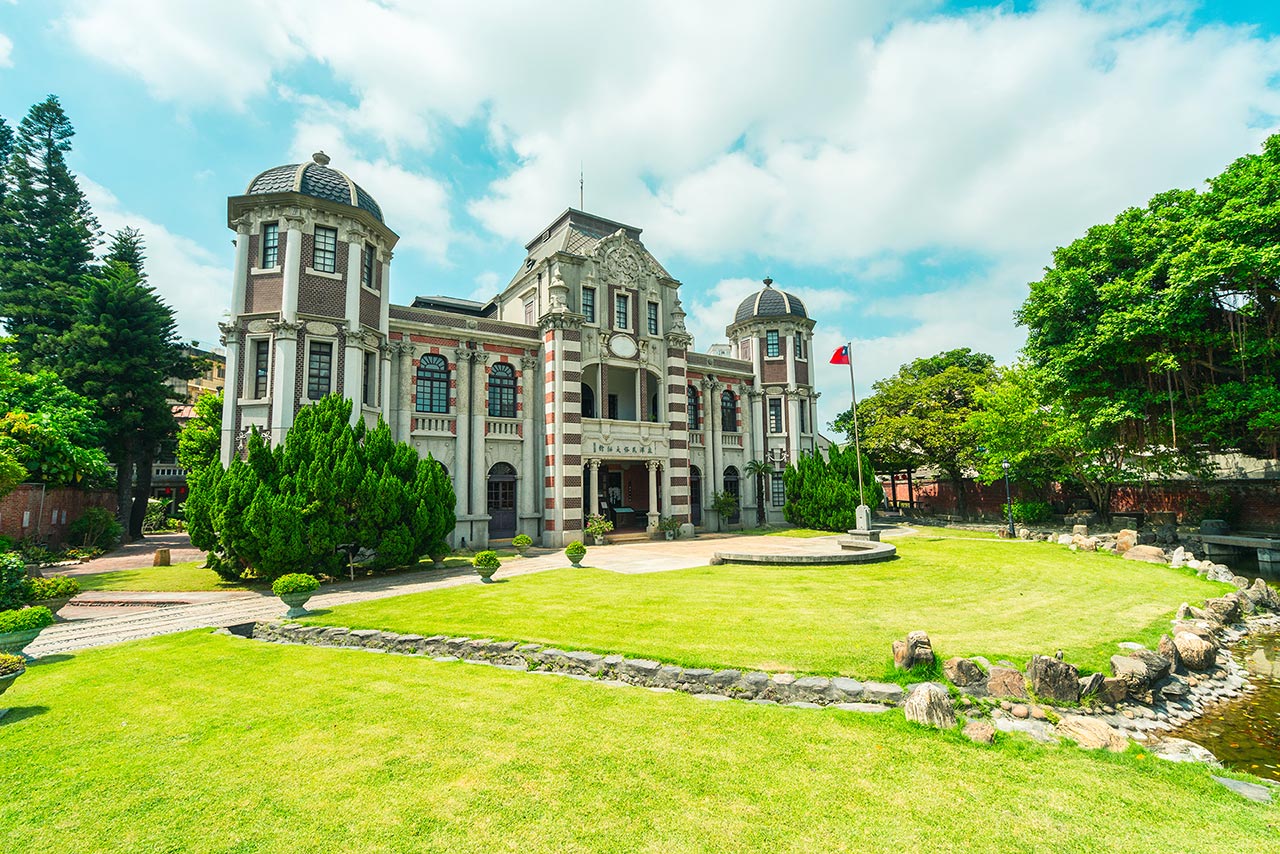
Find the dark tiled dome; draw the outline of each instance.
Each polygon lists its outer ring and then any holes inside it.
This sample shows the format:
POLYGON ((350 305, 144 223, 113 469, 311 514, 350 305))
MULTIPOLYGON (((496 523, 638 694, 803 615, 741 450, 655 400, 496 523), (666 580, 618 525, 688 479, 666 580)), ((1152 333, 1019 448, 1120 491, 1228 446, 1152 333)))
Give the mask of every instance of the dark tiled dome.
POLYGON ((310 163, 277 166, 261 173, 250 182, 245 194, 263 194, 281 192, 298 192, 305 195, 353 206, 365 210, 382 223, 383 217, 380 207, 370 194, 341 172, 328 166, 329 158, 319 152, 310 163))
POLYGON ((805 306, 799 298, 784 291, 772 288, 772 279, 764 279, 765 287, 739 304, 733 322, 738 323, 761 317, 777 317, 789 315, 804 318, 808 318, 805 306))

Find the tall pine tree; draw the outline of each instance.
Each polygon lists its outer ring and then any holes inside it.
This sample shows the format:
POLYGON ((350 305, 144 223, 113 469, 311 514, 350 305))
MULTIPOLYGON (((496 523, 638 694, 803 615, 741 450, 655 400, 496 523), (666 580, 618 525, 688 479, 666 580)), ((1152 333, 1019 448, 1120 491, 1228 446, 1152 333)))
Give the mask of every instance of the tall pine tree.
POLYGON ((5 170, 7 183, 0 220, 0 316, 14 340, 10 346, 24 368, 48 359, 56 338, 70 329, 90 270, 99 228, 87 201, 65 160, 75 131, 56 97, 52 95, 30 109, 11 145, 0 141, 11 148, 5 170))

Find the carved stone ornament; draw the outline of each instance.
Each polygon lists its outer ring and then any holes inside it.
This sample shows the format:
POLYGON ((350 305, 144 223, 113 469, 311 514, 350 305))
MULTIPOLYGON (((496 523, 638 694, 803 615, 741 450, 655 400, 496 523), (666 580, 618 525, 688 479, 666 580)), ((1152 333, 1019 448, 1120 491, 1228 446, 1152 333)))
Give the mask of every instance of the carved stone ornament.
POLYGON ((620 358, 627 359, 636 357, 638 353, 638 349, 636 341, 630 336, 623 333, 616 333, 609 340, 609 349, 612 354, 620 358))
POLYGON ((262 318, 249 321, 247 325, 248 332, 253 333, 264 333, 272 331, 273 320, 262 318))
POLYGON ((284 320, 279 320, 275 321, 270 321, 270 328, 277 338, 284 339, 296 339, 298 333, 302 327, 302 323, 284 320))
POLYGON ((220 343, 225 346, 232 345, 238 345, 243 339, 243 331, 238 324, 221 322, 217 325, 220 331, 220 343))
POLYGON ((536 356, 525 355, 527 356, 522 356, 520 362, 522 370, 527 372, 536 370, 539 366, 541 360, 536 356))
POLYGON ((337 335, 339 330, 337 326, 329 322, 312 320, 306 323, 306 329, 309 334, 327 337, 332 337, 337 335))

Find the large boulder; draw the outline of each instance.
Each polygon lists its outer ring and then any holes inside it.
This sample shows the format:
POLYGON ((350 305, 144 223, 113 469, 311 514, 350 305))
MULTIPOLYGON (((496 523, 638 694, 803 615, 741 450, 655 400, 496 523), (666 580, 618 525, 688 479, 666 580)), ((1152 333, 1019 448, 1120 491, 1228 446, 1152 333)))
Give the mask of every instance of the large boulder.
POLYGON ((907 670, 919 664, 929 664, 934 662, 935 658, 930 639, 924 631, 913 631, 907 637, 905 641, 894 641, 892 647, 895 665, 899 669, 907 670))
POLYGON ((1123 681, 1128 696, 1139 698, 1149 694, 1151 675, 1145 662, 1140 659, 1125 655, 1112 655, 1110 661, 1113 676, 1123 681))
POLYGON ((1254 603, 1258 610, 1280 611, 1280 597, 1275 588, 1270 587, 1264 579, 1258 578, 1253 582, 1252 586, 1242 593, 1254 603))
POLYGON ((1023 699, 1027 698, 1026 683, 1024 675, 1016 669, 1000 666, 993 666, 988 675, 987 689, 989 694, 994 697, 1009 697, 1023 699))
POLYGON ((1212 619, 1224 624, 1231 624, 1237 622, 1241 617, 1239 603, 1234 596, 1225 596, 1217 598, 1206 600, 1205 609, 1212 619))
POLYGON ((1058 659, 1039 655, 1035 655, 1027 666, 1027 677, 1033 693, 1042 699, 1057 702, 1073 703, 1079 701, 1079 674, 1077 668, 1058 659))
POLYGON ((1187 631, 1175 633, 1173 640, 1173 644, 1179 656, 1180 662, 1188 669, 1198 671, 1205 671, 1215 666, 1217 649, 1211 642, 1200 636, 1187 631))
POLYGON ((1116 536, 1116 553, 1123 554, 1138 544, 1138 531, 1131 529, 1123 529, 1118 532, 1116 536))
POLYGON ((1125 678, 1115 677, 1105 677, 1102 681, 1102 686, 1097 698, 1102 702, 1113 705, 1123 702, 1127 698, 1129 682, 1125 678))
POLYGON ((1080 715, 1064 715, 1055 726, 1055 734, 1063 738, 1071 739, 1080 747, 1086 749, 1098 749, 1105 748, 1114 752, 1123 752, 1126 747, 1126 739, 1116 730, 1099 719, 1080 715))
POLYGON ((1166 634, 1160 637, 1157 648, 1158 654, 1162 656, 1170 662, 1170 670, 1176 672, 1182 669, 1181 659, 1175 644, 1170 636, 1166 634))
POLYGON ((1157 546, 1151 545, 1134 545, 1123 553, 1123 558, 1129 560, 1134 560, 1152 563, 1163 564, 1167 561, 1163 549, 1157 546))
POLYGON ((1162 679, 1170 673, 1172 665, 1170 660, 1157 652, 1145 649, 1129 652, 1130 657, 1143 661, 1147 668, 1149 681, 1153 683, 1162 679))
POLYGON ((1097 697, 1102 691, 1104 686, 1105 678, 1102 673, 1095 672, 1086 677, 1079 677, 1079 695, 1081 699, 1093 696, 1097 697))
POLYGON ((958 687, 965 687, 985 683, 987 679, 986 673, 972 659, 956 657, 947 660, 943 665, 944 674, 948 680, 958 687))
POLYGON ((904 715, 906 719, 928 726, 944 729, 952 728, 956 722, 954 705, 946 688, 938 683, 926 682, 914 686, 903 707, 904 715))

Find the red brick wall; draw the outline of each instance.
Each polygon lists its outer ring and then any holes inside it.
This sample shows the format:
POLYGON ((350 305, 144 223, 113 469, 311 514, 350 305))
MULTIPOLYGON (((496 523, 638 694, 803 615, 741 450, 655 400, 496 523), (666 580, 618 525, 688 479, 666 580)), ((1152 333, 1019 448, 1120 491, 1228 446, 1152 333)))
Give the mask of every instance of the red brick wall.
POLYGON ((102 506, 114 513, 117 505, 114 491, 87 491, 68 488, 44 488, 37 484, 23 484, 0 499, 0 534, 16 541, 29 538, 58 547, 65 543, 68 526, 79 518, 87 507, 102 506))

